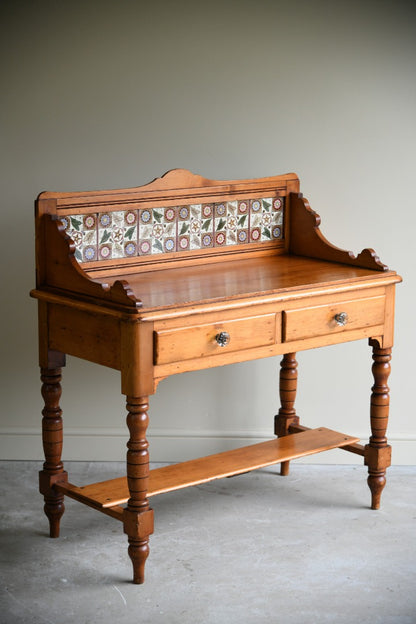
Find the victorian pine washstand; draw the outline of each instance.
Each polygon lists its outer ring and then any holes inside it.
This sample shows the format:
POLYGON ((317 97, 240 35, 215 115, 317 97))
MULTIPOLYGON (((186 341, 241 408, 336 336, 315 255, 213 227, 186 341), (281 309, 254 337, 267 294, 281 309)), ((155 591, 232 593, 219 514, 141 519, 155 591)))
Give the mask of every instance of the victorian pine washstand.
POLYGON ((331 245, 319 231, 320 219, 299 192, 299 179, 293 174, 249 180, 212 181, 183 170, 174 170, 142 187, 98 192, 42 193, 36 201, 36 289, 30 294, 38 300, 39 324, 39 354, 44 403, 42 427, 45 462, 39 478, 52 537, 58 537, 65 495, 121 521, 128 538, 134 583, 142 583, 154 517, 148 499, 158 494, 278 463, 284 476, 288 473, 290 460, 337 447, 365 457, 373 510, 379 507, 391 450, 386 438, 389 404, 388 378, 393 340, 394 290, 401 277, 383 265, 373 251, 368 248, 356 256, 331 245), (280 407, 274 423, 275 438, 262 443, 149 471, 149 455, 146 434, 148 423, 148 401, 161 380, 173 374, 272 356, 283 355, 280 371, 280 407), (84 486, 70 484, 61 459, 63 439, 60 382, 66 354, 120 370, 122 392, 127 396, 127 424, 129 431, 126 477, 84 486), (371 434, 368 445, 360 446, 358 438, 324 428, 310 429, 300 424, 294 407, 297 382, 296 351, 367 338, 372 348, 374 381, 370 405, 371 434))

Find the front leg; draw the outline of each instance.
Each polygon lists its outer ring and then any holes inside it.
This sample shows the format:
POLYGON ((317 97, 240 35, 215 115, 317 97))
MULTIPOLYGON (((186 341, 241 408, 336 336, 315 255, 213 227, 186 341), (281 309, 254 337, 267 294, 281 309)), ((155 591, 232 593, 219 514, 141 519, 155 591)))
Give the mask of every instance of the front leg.
POLYGON ((372 389, 370 413, 371 429, 372 434, 369 440, 369 444, 365 446, 365 463, 368 467, 368 483, 372 496, 371 509, 379 509, 381 494, 386 482, 385 474, 387 468, 391 463, 391 448, 387 443, 386 432, 389 413, 389 388, 387 383, 390 372, 391 348, 380 348, 378 341, 370 339, 370 344, 373 348, 373 362, 372 370, 375 382, 372 389))
POLYGON ((42 414, 42 435, 45 460, 42 470, 39 474, 39 492, 44 495, 44 511, 49 520, 50 530, 50 537, 59 537, 60 520, 64 512, 64 496, 56 492, 53 487, 57 481, 67 481, 67 474, 64 470, 61 458, 63 439, 62 412, 60 408, 61 386, 61 368, 41 368, 42 392, 45 404, 42 414))
POLYGON ((133 564, 133 583, 140 584, 144 582, 144 571, 145 563, 149 553, 149 536, 153 531, 153 511, 150 507, 147 497, 149 474, 149 462, 148 443, 146 437, 146 432, 148 424, 148 397, 137 398, 128 396, 127 401, 128 416, 127 423, 130 433, 130 438, 127 444, 127 477, 130 496, 123 516, 124 531, 128 536, 129 545, 128 552, 133 564))

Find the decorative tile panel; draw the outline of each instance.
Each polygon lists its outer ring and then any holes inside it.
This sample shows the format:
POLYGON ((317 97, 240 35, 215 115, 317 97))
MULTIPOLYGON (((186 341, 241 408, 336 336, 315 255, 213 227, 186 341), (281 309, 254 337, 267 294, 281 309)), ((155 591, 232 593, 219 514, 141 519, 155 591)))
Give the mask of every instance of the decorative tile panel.
POLYGON ((257 198, 205 204, 196 204, 109 212, 81 215, 69 215, 61 218, 62 224, 75 245, 75 257, 80 262, 87 262, 177 252, 191 251, 215 247, 220 247, 276 241, 283 239, 283 198, 257 198))

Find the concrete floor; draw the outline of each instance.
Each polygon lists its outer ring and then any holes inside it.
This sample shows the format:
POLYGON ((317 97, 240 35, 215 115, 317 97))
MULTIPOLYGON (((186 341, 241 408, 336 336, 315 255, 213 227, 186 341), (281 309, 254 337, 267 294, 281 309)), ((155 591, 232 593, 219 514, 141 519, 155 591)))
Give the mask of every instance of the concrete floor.
MULTIPOLYGON (((68 499, 59 540, 46 537, 47 525, 37 487, 37 462, 0 462, 0 484, 2 501, 0 555, 1 566, 0 623, 5 624, 103 624, 108 623, 173 624, 311 624, 416 624, 416 467, 390 467, 381 511, 369 511, 365 469, 360 466, 309 466, 292 463, 290 477, 277 477, 275 467, 153 498, 155 525, 145 584, 137 587, 130 582, 131 570, 121 523, 68 499)), ((85 484, 124 474, 122 464, 68 462, 71 483, 85 484)))

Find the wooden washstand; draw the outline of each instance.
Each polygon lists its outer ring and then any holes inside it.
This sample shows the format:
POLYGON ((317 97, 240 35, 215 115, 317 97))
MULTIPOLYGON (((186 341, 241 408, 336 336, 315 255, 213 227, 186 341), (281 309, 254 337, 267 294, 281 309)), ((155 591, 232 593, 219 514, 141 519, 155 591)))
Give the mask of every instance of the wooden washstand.
POLYGON ((154 516, 148 500, 154 495, 281 462, 281 474, 287 475, 290 460, 337 447, 363 456, 368 469, 372 509, 378 509, 391 452, 386 437, 389 406, 388 380, 393 339, 394 299, 395 286, 402 278, 382 264, 372 250, 366 249, 357 256, 332 246, 319 231, 320 219, 299 192, 299 179, 293 174, 250 180, 212 181, 183 170, 174 170, 142 187, 98 192, 42 193, 36 201, 36 289, 30 294, 38 300, 39 322, 39 355, 44 403, 42 427, 45 461, 39 480, 52 537, 57 537, 66 495, 121 521, 128 538, 135 583, 142 583, 154 516), (280 409, 275 419, 274 440, 150 471, 147 438, 149 396, 155 394, 159 381, 173 374, 273 356, 282 355, 280 374, 280 409), (60 405, 61 373, 67 353, 120 371, 122 391, 127 396, 127 424, 129 431, 126 477, 79 487, 69 482, 61 460, 63 436, 60 405), (372 388, 370 410, 371 435, 367 446, 360 445, 357 438, 325 428, 311 429, 301 425, 294 406, 297 383, 296 351, 367 338, 372 348, 374 384, 372 388))

